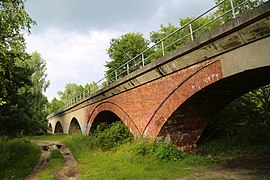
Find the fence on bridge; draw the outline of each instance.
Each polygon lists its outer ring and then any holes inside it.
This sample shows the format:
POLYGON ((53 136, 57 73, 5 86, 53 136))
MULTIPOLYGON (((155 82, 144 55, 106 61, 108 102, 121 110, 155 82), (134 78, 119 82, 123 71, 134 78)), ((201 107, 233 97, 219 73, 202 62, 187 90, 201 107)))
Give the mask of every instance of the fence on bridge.
POLYGON ((58 113, 80 101, 84 100, 101 89, 107 86, 113 82, 143 67, 153 61, 161 57, 170 52, 178 47, 183 45, 198 38, 204 34, 211 31, 216 27, 223 24, 228 21, 236 17, 240 14, 252 8, 252 0, 247 0, 239 1, 240 3, 236 5, 233 0, 223 0, 203 13, 182 26, 170 34, 161 39, 157 42, 149 47, 139 54, 129 60, 111 72, 95 83, 87 90, 79 94, 74 97, 61 108, 57 110, 48 116, 48 118, 58 113), (229 7, 229 9, 221 14, 217 13, 217 10, 221 7, 229 7), (199 20, 208 16, 208 20, 205 24, 201 24, 197 28, 199 20))

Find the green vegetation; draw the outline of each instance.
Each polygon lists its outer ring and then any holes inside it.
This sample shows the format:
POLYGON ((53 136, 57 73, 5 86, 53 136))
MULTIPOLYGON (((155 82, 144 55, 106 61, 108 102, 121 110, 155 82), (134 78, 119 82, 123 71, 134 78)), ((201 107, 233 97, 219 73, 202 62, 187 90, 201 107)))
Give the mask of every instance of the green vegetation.
POLYGON ((14 0, 12 1, 4 0, 0 2, 0 18, 1 16, 0 30, 1 34, 0 39, 0 116, 0 135, 15 136, 19 134, 42 134, 46 133, 46 122, 47 110, 46 112, 47 98, 42 93, 45 91, 49 84, 46 80, 46 63, 37 52, 34 53, 30 56, 26 51, 26 46, 24 36, 26 30, 30 33, 30 29, 35 23, 29 16, 25 10, 25 0, 14 0))
MULTIPOLYGON (((179 20, 178 25, 174 25, 170 23, 166 25, 161 24, 159 29, 151 31, 149 34, 150 39, 145 39, 143 34, 136 32, 129 32, 120 36, 120 37, 111 39, 110 45, 107 49, 107 53, 109 57, 109 61, 104 65, 107 69, 105 73, 106 80, 97 85, 94 81, 91 83, 84 86, 73 83, 68 83, 66 86, 64 91, 59 91, 60 100, 54 99, 51 103, 49 110, 50 113, 66 105, 69 105, 82 98, 86 94, 93 93, 98 89, 104 87, 122 77, 123 77, 139 68, 143 65, 142 61, 144 58, 144 64, 147 64, 157 59, 163 55, 162 50, 164 48, 164 53, 168 53, 185 44, 191 41, 190 28, 187 24, 192 21, 193 37, 194 39, 198 38, 204 34, 211 31, 220 25, 223 24, 232 19, 231 5, 229 0, 217 7, 216 11, 203 16, 195 20, 195 17, 180 17, 179 20), (164 40, 164 38, 168 36, 173 33, 175 34, 164 40), (184 27, 180 31, 176 32, 179 27, 184 27), (132 61, 125 65, 123 64, 132 59, 132 61), (155 43, 158 46, 152 47, 155 43), (151 47, 148 51, 144 51, 151 47), (143 56, 139 54, 143 52, 143 56), (217 20, 213 20, 217 18, 217 20)), ((233 0, 236 15, 243 13, 263 3, 263 0, 233 0)), ((215 0, 215 4, 219 4, 222 0, 215 0)))
POLYGON ((54 173, 62 167, 64 162, 63 159, 63 157, 61 153, 58 149, 55 149, 51 151, 50 159, 48 164, 45 170, 38 174, 36 178, 37 179, 44 180, 42 179, 51 180, 55 180, 56 178, 54 174, 54 173))
POLYGON ((40 156, 41 152, 40 148, 35 144, 30 142, 30 140, 26 139, 10 139, 6 137, 0 137, 0 167, 1 171, 0 175, 0 179, 22 179, 27 175, 29 174, 32 169, 36 164, 37 163, 40 156))
POLYGON ((194 154, 185 154, 180 152, 172 145, 162 142, 153 142, 145 140, 133 140, 125 126, 122 123, 118 122, 106 127, 103 125, 99 126, 95 133, 89 136, 73 135, 67 137, 64 143, 68 145, 78 162, 78 170, 80 175, 79 179, 106 179, 108 178, 113 179, 176 179, 182 176, 196 172, 200 172, 200 170, 192 170, 183 168, 192 165, 196 166, 203 165, 212 165, 216 163, 216 160, 210 156, 201 156, 194 154))
POLYGON ((231 103, 222 110, 214 117, 210 121, 203 134, 199 142, 199 151, 207 154, 211 154, 225 160, 241 155, 241 156, 249 154, 266 154, 270 153, 270 138, 269 109, 268 105, 270 102, 270 86, 265 86, 260 88, 246 94, 238 98, 231 103))
POLYGON ((28 138, 33 141, 38 140, 49 140, 62 142, 65 141, 66 138, 68 138, 67 134, 46 134, 48 135, 38 136, 29 136, 28 138))

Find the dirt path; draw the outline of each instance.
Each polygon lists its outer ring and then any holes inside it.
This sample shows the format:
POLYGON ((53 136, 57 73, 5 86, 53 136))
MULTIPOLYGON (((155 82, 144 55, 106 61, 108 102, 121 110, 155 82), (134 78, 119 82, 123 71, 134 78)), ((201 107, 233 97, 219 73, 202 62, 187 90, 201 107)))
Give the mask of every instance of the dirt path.
POLYGON ((77 172, 77 163, 73 156, 72 155, 70 151, 67 147, 63 146, 60 149, 60 151, 62 154, 64 158, 64 163, 63 168, 56 172, 55 175, 59 180, 76 180, 78 175, 77 172))
POLYGON ((27 180, 35 180, 38 173, 45 169, 49 161, 50 153, 51 150, 55 149, 59 149, 62 154, 64 158, 64 164, 62 168, 58 171, 54 173, 56 179, 61 180, 76 180, 78 176, 77 169, 77 163, 70 151, 67 147, 57 141, 37 140, 38 141, 34 141, 42 148, 42 153, 40 158, 37 164, 30 174, 24 179, 27 180))
POLYGON ((190 167, 186 169, 201 170, 201 172, 188 175, 184 177, 180 178, 180 180, 202 179, 215 179, 222 178, 238 180, 255 179, 270 179, 270 154, 259 154, 255 155, 248 155, 234 158, 223 165, 222 166, 204 167, 190 167))

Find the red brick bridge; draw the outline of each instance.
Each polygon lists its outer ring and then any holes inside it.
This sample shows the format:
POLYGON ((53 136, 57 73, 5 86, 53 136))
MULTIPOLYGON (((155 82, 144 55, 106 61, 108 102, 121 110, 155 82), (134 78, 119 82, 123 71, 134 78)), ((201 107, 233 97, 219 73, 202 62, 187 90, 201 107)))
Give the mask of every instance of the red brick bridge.
POLYGON ((111 84, 92 95, 71 106, 66 108, 60 112, 52 114, 48 117, 49 125, 54 133, 64 132, 65 133, 71 133, 79 131, 87 135, 93 131, 100 122, 105 122, 109 123, 120 120, 125 124, 134 136, 142 136, 154 139, 158 137, 163 137, 168 139, 185 151, 194 149, 198 140, 210 117, 211 117, 234 99, 251 90, 270 83, 270 3, 268 2, 263 5, 250 11, 231 21, 219 27, 213 31, 172 52, 111 84))

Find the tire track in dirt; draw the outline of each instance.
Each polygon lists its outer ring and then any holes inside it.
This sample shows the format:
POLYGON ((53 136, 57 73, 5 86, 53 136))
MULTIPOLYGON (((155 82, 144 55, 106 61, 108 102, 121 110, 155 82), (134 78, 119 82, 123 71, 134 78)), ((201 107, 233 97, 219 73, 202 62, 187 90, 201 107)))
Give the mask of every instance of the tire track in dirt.
POLYGON ((37 175, 46 168, 48 163, 50 159, 51 150, 55 149, 59 149, 62 155, 63 155, 64 161, 63 167, 59 170, 53 173, 57 180, 76 180, 78 177, 77 166, 77 162, 72 155, 68 147, 65 146, 57 141, 41 140, 36 140, 35 142, 39 145, 42 150, 42 152, 39 160, 37 164, 31 172, 26 178, 25 176, 25 180, 35 180, 37 175))

